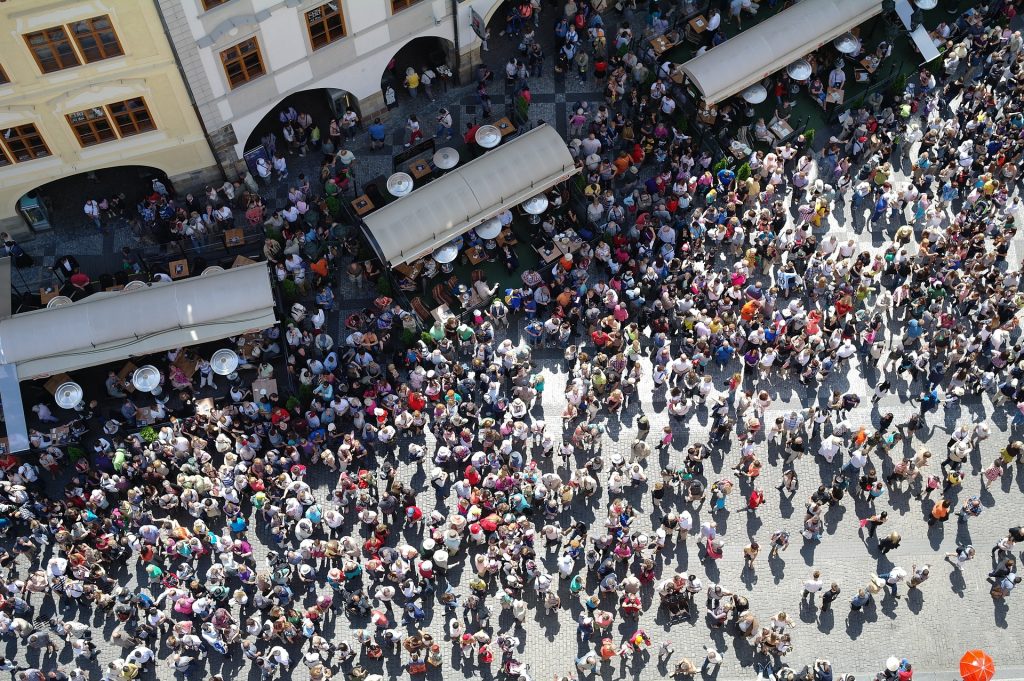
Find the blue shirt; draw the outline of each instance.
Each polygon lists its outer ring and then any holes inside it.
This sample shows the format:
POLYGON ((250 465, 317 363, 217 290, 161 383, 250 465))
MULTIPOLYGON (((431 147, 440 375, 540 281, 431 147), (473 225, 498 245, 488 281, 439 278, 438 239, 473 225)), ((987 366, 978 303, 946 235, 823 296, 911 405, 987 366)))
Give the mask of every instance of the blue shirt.
POLYGON ((730 346, 725 346, 723 345, 718 348, 715 353, 716 358, 721 362, 724 363, 730 361, 734 354, 734 349, 730 346))
POLYGON ((377 141, 384 141, 386 136, 386 127, 381 123, 374 123, 369 126, 368 129, 371 139, 377 141))

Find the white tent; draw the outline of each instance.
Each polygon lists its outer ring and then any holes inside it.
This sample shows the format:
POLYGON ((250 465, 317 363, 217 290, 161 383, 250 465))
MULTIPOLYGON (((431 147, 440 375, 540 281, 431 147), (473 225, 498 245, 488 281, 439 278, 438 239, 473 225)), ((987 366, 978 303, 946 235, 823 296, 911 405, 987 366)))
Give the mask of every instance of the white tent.
POLYGON ((273 294, 266 263, 257 263, 205 276, 167 283, 159 283, 134 291, 97 294, 65 306, 38 310, 0 320, 0 365, 14 365, 19 381, 37 378, 181 347, 195 345, 270 327, 276 323, 273 294))
POLYGON ((680 68, 700 92, 705 103, 710 106, 738 93, 866 21, 881 12, 881 0, 803 0, 683 64, 680 68))
POLYGON ((544 124, 449 172, 428 184, 366 216, 363 221, 382 258, 393 266, 415 260, 483 222, 570 177, 578 171, 563 139, 553 127, 544 124))

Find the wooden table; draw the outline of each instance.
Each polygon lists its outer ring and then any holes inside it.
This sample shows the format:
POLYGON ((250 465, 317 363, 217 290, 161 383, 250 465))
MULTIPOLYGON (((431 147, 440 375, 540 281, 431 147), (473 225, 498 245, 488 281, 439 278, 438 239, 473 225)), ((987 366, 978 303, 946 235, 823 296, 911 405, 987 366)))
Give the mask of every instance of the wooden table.
POLYGON ((702 33, 707 29, 707 19, 702 15, 698 15, 690 20, 688 24, 691 29, 697 34, 702 33))
POLYGON ((845 95, 843 88, 828 88, 827 93, 823 107, 828 104, 835 104, 839 105, 843 104, 845 95))
POLYGON ((717 119, 717 108, 712 108, 708 109, 699 109, 697 117, 700 122, 709 125, 713 125, 717 119))
POLYGON ((675 46, 675 44, 668 40, 666 36, 662 35, 652 39, 649 41, 652 48, 657 56, 660 56, 661 54, 675 46))
POLYGON ((363 216, 374 210, 375 206, 365 193, 352 200, 351 204, 353 209, 358 216, 363 216))
POLYGON ((51 377, 44 385, 45 389, 52 395, 54 395, 59 387, 63 384, 72 380, 68 374, 64 373, 60 373, 51 377))
POLYGON ((254 264, 257 262, 245 256, 240 255, 235 258, 230 268, 235 268, 240 267, 244 265, 254 264))
POLYGON ((243 360, 247 362, 257 358, 255 355, 255 350, 260 344, 260 335, 259 332, 242 336, 242 342, 239 346, 239 353, 243 360))
POLYGON ((494 124, 500 131, 502 139, 516 131, 516 128, 506 116, 494 122, 494 124))
POLYGON ((454 316, 451 312, 447 304, 443 304, 431 310, 431 316, 436 320, 443 323, 450 317, 454 316))
POLYGON ((421 263, 417 262, 413 267, 406 263, 403 263, 394 267, 394 270, 398 272, 403 276, 412 280, 416 279, 423 272, 423 266, 421 263))
POLYGON ((278 388, 276 379, 257 379, 252 384, 252 390, 253 398, 257 400, 259 399, 261 390, 265 390, 268 396, 272 396, 277 394, 278 388))
POLYGON ((431 174, 432 170, 429 164, 424 160, 420 159, 415 161, 408 166, 410 176, 415 180, 421 179, 431 174))
POLYGON ((486 253, 482 247, 472 247, 465 250, 464 253, 471 264, 475 266, 487 259, 486 253))
POLYGON ((168 263, 168 269, 170 277, 175 280, 189 277, 189 268, 187 259, 183 259, 175 260, 168 263))
POLYGON ((781 141, 793 133, 793 129, 786 121, 780 120, 774 120, 769 126, 769 131, 781 141))
POLYGON ((124 390, 130 394, 135 392, 135 388, 132 382, 132 377, 137 368, 133 363, 129 361, 118 371, 117 376, 121 383, 124 390))
POLYGON ((40 288, 39 292, 41 303, 44 306, 52 299, 60 294, 59 290, 50 289, 46 288, 40 288))
POLYGON ((187 378, 192 378, 197 370, 199 362, 199 357, 190 351, 182 350, 172 364, 181 370, 187 378))
POLYGON ((685 78, 685 74, 682 69, 682 64, 675 64, 670 72, 670 79, 675 83, 680 85, 684 83, 685 78))
POLYGON ((556 243, 553 247, 551 251, 546 253, 543 248, 536 248, 537 253, 546 264, 549 264, 559 259, 564 255, 556 243))
POLYGON ((751 150, 742 145, 738 147, 734 147, 730 144, 727 151, 732 157, 738 161, 742 161, 744 159, 750 154, 751 150))
POLYGON ((136 409, 135 419, 138 426, 144 426, 149 425, 155 422, 150 408, 146 407, 140 407, 136 409))
POLYGON ((514 232, 510 229, 506 227, 498 236, 496 240, 500 248, 506 245, 513 246, 518 244, 518 241, 515 236, 514 232))
POLYGON ((859 62, 869 74, 873 74, 877 69, 881 62, 877 60, 872 56, 868 56, 859 62))

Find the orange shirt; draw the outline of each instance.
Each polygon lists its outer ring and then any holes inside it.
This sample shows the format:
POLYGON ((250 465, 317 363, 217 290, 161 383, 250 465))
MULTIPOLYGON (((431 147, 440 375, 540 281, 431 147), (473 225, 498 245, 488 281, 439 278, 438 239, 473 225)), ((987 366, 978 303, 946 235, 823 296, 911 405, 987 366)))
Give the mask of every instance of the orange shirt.
POLYGON ((327 259, 323 257, 310 265, 310 269, 316 274, 322 277, 326 277, 329 273, 327 259))
POLYGON ((741 309, 741 316, 743 320, 748 321, 753 320, 758 310, 758 305, 755 301, 751 300, 745 303, 741 309))

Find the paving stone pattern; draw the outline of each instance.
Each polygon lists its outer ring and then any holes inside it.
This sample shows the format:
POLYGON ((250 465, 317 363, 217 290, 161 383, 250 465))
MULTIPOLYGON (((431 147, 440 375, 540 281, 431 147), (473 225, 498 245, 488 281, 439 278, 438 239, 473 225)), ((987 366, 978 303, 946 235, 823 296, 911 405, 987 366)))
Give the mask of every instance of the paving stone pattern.
MULTIPOLYGON (((989 420, 995 433, 971 454, 971 474, 957 500, 980 493, 986 509, 980 518, 929 529, 923 517, 928 507, 905 493, 889 492, 873 505, 849 498, 828 513, 826 533, 819 544, 800 538, 804 502, 819 480, 826 481, 840 468, 842 456, 830 465, 809 454, 795 464, 802 483, 793 499, 779 494, 782 454, 761 437, 756 451, 769 464, 759 480, 769 499, 755 514, 747 514, 741 494, 734 492, 725 511, 713 515, 727 542, 721 561, 699 563, 694 539, 672 544, 656 559, 659 574, 688 571, 747 596, 762 623, 781 610, 796 619, 789 663, 798 668, 820 656, 831 659, 837 671, 869 679, 893 653, 913 661, 919 679, 955 678, 955 664, 964 650, 980 646, 994 654, 1002 678, 1024 677, 1016 665, 1024 649, 1019 633, 1024 623, 1019 593, 1003 603, 988 596, 989 548, 1013 525, 1020 524, 1024 469, 1017 468, 988 490, 981 490, 979 474, 1008 440, 1007 407, 995 407, 985 398, 942 407, 928 415, 924 436, 892 451, 892 460, 925 445, 941 460, 949 433, 957 422, 989 420), (875 573, 927 563, 933 576, 916 591, 901 590, 901 599, 885 598, 862 614, 849 614, 848 598, 875 573), (860 537, 858 521, 874 509, 889 509, 887 529, 901 531, 903 545, 886 556, 860 537), (800 606, 801 583, 817 568, 826 582, 837 581, 844 591, 831 614, 800 606), (959 542, 974 543, 978 558, 959 573, 942 557, 959 542), (767 560, 768 536, 780 527, 791 531, 794 543, 779 559, 767 560), (754 536, 764 548, 754 571, 742 571, 741 548, 754 536)), ((665 677, 682 655, 700 662, 702 646, 714 644, 726 655, 718 679, 753 678, 753 650, 729 630, 708 630, 700 597, 691 620, 671 624, 657 606, 657 597, 648 586, 643 590, 644 612, 637 623, 617 616, 612 628, 617 641, 640 626, 655 642, 648 654, 598 668, 602 679, 665 677), (666 662, 657 660, 658 644, 668 639, 676 651, 666 662)), ((556 578, 562 609, 546 616, 529 589, 530 613, 521 627, 505 611, 492 618, 492 634, 514 632, 523 642, 515 657, 529 663, 533 679, 544 680, 573 671, 573 659, 588 647, 577 641, 575 620, 582 606, 556 578)), ((708 441, 708 413, 701 406, 686 420, 669 420, 663 395, 654 392, 647 360, 637 398, 617 417, 606 418, 600 453, 607 460, 616 453, 628 458, 638 415, 647 414, 654 435, 670 424, 675 437, 670 449, 650 456, 645 470, 653 482, 661 467, 680 466, 686 445, 708 441)), ((764 416, 768 425, 788 410, 826 402, 830 387, 866 397, 850 416, 854 424, 877 422, 880 413, 891 411, 899 424, 919 408, 908 399, 917 393, 900 378, 897 394, 884 398, 875 410, 867 400, 878 374, 855 358, 816 392, 780 379, 764 386, 775 400, 764 416)), ((600 95, 550 75, 550 58, 545 77, 530 81, 538 107, 564 132, 566 100, 597 100, 600 95)), ((566 376, 558 351, 541 349, 533 357, 546 382, 544 402, 531 413, 558 431, 566 376)), ((408 439, 382 458, 397 466, 400 479, 419 489, 423 511, 453 509, 451 494, 436 494, 427 482, 432 463, 408 464, 404 455, 408 439)), ((840 206, 829 219, 828 231, 876 248, 895 227, 885 224, 870 229, 840 206)), ((482 670, 445 642, 443 668, 427 673, 432 678, 490 678, 498 675, 498 664, 482 670)), ((93 625, 100 657, 87 667, 92 679, 121 650, 107 642, 114 622, 96 613, 66 611, 93 625)), ((237 651, 230 661, 212 652, 208 669, 191 672, 189 678, 204 679, 216 671, 228 678, 259 678, 237 651)), ((599 527, 609 502, 603 474, 601 492, 590 500, 577 500, 560 521, 581 520, 599 527)), ((646 531, 655 527, 662 513, 652 507, 648 485, 629 487, 625 496, 639 512, 634 527, 646 531)), ((414 110, 426 121, 434 104, 423 98, 403 101, 388 119, 396 134, 392 151, 400 151, 403 117, 414 110)), ((476 113, 471 87, 453 89, 441 98, 455 114, 457 130, 476 113)), ((362 139, 354 145, 362 178, 391 171, 389 153, 369 153, 362 139)), ((738 448, 734 440, 713 455, 707 473, 709 481, 730 477, 738 448)), ((324 624, 329 638, 352 641, 352 630, 370 626, 367 619, 340 614, 324 624)), ((464 550, 442 578, 464 596, 471 565, 464 550)), ((338 290, 346 308, 359 309, 374 294, 343 279, 338 290)), ((425 628, 438 640, 444 639, 447 619, 441 607, 428 607, 425 628)), ((310 478, 320 499, 326 502, 336 478, 314 465, 310 478)), ((383 664, 364 661, 371 670, 394 679, 407 674, 394 656, 386 655, 383 664)), ((487 57, 497 72, 514 46, 497 36, 487 57)), ((7 639, 5 654, 36 664, 40 654, 7 639)), ((74 248, 89 253, 100 241, 98 235, 76 234, 74 248)), ((269 538, 262 532, 254 550, 259 567, 266 567, 269 538)), ((164 662, 143 672, 144 678, 171 678, 172 670, 164 662)), ((139 565, 131 564, 124 582, 135 589, 145 577, 139 565)), ((556 546, 538 550, 547 569, 555 575, 556 546)), ((309 675, 294 651, 291 677, 302 681, 309 675)), ((557 459, 540 461, 540 468, 568 475, 557 459)), ((37 616, 53 612, 53 602, 36 598, 37 616)), ((669 494, 661 512, 685 507, 680 499, 669 494)), ((708 505, 692 510, 695 526, 709 517, 708 505)), ((396 533, 415 546, 420 541, 417 533, 405 528, 396 533)), ((315 176, 315 159, 292 159, 293 171, 304 162, 315 176)), ((64 669, 73 664, 69 648, 57 657, 64 669)), ((276 194, 282 205, 287 187, 282 183, 276 194)), ((17 569, 24 578, 28 567, 22 558, 17 569)), ((435 443, 429 433, 424 442, 432 453, 435 443)), ((587 592, 596 592, 596 581, 588 579, 587 592)), ((57 248, 46 245, 44 253, 53 257, 57 248)), ((496 114, 502 95, 494 92, 496 114)), ((1017 239, 1011 263, 1021 251, 1017 239)), ((112 252, 109 236, 101 245, 112 252)), ((727 376, 715 373, 719 386, 727 376)))

